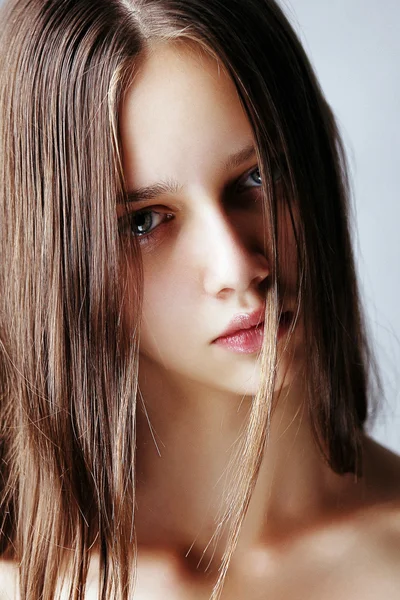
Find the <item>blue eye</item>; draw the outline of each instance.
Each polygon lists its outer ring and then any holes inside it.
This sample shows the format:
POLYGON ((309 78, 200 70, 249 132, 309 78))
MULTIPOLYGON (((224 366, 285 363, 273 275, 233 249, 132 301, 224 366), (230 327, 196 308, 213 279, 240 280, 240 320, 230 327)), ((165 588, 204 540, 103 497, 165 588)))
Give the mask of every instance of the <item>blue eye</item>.
POLYGON ((159 213, 155 213, 155 211, 149 210, 132 213, 130 216, 130 225, 132 233, 137 236, 142 236, 147 234, 157 225, 153 223, 158 219, 154 219, 153 215, 159 215, 159 213))
POLYGON ((252 171, 248 175, 245 179, 243 185, 246 187, 258 187, 262 185, 262 182, 259 170, 259 168, 257 168, 252 171), (250 186, 246 186, 246 182, 250 181, 250 186))
POLYGON ((153 233, 159 226, 174 217, 172 215, 159 212, 151 208, 129 213, 123 216, 119 221, 120 222, 119 227, 120 231, 124 233, 129 233, 138 238, 149 238, 155 233, 153 233))
MULTIPOLYGON (((257 188, 261 187, 262 183, 260 172, 258 167, 254 169, 243 178, 243 182, 241 185, 242 188, 257 188)), ((282 175, 282 171, 279 166, 280 165, 275 164, 273 168, 273 174, 272 172, 273 181, 277 182, 281 179, 282 175)))

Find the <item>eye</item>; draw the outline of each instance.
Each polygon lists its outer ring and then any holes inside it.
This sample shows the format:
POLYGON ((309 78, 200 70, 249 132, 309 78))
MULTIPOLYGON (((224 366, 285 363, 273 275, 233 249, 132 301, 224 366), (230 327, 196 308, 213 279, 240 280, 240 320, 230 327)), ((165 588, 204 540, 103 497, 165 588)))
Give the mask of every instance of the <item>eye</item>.
MULTIPOLYGON (((239 185, 239 189, 257 188, 261 187, 262 183, 259 167, 257 167, 247 174, 243 178, 239 185)), ((273 172, 272 174, 273 180, 276 184, 282 177, 282 171, 279 165, 276 162, 273 167, 273 172)))
POLYGON ((261 176, 260 175, 259 168, 255 168, 257 169, 252 170, 244 179, 241 185, 245 188, 250 187, 260 187, 262 184, 261 176))
POLYGON ((119 220, 119 229, 121 233, 129 233, 139 238, 150 238, 161 224, 173 218, 173 214, 163 213, 150 208, 146 209, 131 212, 122 216, 119 220))

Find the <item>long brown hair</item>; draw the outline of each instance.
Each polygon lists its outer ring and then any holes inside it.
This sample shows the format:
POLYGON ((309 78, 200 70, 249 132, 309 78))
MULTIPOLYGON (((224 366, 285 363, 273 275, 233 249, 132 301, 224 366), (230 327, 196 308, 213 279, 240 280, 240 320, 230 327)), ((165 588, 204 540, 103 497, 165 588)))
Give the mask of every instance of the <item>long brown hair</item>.
POLYGON ((146 48, 156 41, 191 40, 216 57, 232 76, 254 132, 264 190, 266 232, 274 274, 267 293, 266 334, 262 357, 263 382, 253 401, 248 423, 239 446, 235 480, 217 530, 228 523, 230 534, 213 598, 218 598, 257 475, 267 438, 275 379, 279 276, 277 265, 277 204, 271 166, 277 163, 284 173, 285 196, 290 211, 296 207, 296 235, 299 267, 298 306, 304 314, 308 408, 317 444, 332 468, 339 473, 361 471, 360 441, 376 368, 368 343, 358 293, 349 226, 349 190, 345 158, 335 120, 298 39, 275 1, 271 0, 16 0, 3 7, 0 46, 0 201, 1 227, 0 296, 1 492, 1 547, 4 555, 19 561, 21 598, 54 599, 61 575, 68 573, 69 599, 83 599, 91 549, 96 543, 100 556, 100 598, 128 599, 134 568, 135 421, 139 341, 139 327, 127 332, 120 310, 126 293, 121 275, 125 267, 134 270, 137 286, 128 302, 138 325, 141 313, 142 275, 139 246, 121 244, 116 221, 116 201, 125 195, 118 132, 118 109, 123 95, 146 48))

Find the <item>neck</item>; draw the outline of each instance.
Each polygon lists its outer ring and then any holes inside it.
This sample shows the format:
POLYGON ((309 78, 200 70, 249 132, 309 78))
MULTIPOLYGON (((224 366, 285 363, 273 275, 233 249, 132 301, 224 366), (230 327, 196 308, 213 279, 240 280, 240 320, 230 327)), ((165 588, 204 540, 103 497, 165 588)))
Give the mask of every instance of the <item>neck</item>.
MULTIPOLYGON (((163 548, 185 555, 190 548, 193 556, 201 556, 215 530, 225 484, 224 476, 235 443, 243 430, 250 406, 251 397, 241 397, 225 392, 206 389, 192 382, 178 383, 161 376, 157 378, 152 371, 152 378, 142 377, 140 383, 143 400, 138 407, 137 479, 137 532, 139 545, 163 548)), ((238 550, 268 544, 309 525, 310 520, 333 508, 340 494, 343 479, 333 473, 323 460, 313 438, 305 404, 305 392, 302 380, 299 376, 282 393, 273 415, 268 444, 264 454, 258 479, 241 532, 238 550)), ((214 559, 219 560, 221 556, 216 551, 214 559)))

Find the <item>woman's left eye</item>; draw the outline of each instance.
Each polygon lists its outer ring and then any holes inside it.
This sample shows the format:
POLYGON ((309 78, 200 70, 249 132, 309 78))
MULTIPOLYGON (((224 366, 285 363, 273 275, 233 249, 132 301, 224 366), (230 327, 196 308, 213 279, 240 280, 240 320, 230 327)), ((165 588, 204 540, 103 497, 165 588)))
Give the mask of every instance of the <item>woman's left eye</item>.
POLYGON ((245 188, 254 187, 260 187, 262 184, 261 176, 260 175, 259 168, 257 168, 253 170, 242 180, 241 187, 245 188))
MULTIPOLYGON (((239 185, 240 189, 257 188, 262 187, 262 181, 260 173, 258 166, 245 176, 243 178, 239 185)), ((275 183, 277 183, 281 180, 282 176, 282 171, 280 166, 276 163, 273 167, 272 174, 272 178, 275 183)))

